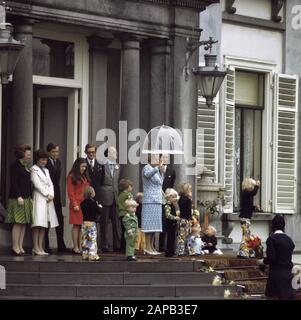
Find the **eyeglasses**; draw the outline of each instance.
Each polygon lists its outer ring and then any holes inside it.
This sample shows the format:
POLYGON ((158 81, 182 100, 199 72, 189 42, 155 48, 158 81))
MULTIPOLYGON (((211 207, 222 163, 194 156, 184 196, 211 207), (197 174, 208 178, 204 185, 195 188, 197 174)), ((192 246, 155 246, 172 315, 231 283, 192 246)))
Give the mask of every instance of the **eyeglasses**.
POLYGON ((88 151, 85 153, 90 154, 95 154, 97 152, 95 151, 88 151))

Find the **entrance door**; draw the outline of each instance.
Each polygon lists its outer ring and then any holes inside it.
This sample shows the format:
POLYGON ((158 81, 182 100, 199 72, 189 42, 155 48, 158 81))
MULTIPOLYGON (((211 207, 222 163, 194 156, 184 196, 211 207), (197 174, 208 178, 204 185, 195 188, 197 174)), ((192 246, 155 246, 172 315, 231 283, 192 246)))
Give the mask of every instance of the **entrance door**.
MULTIPOLYGON (((62 164, 61 183, 61 193, 65 227, 65 237, 66 245, 71 246, 68 208, 68 204, 66 188, 66 177, 71 168, 74 161, 77 157, 78 143, 78 89, 54 88, 48 89, 37 89, 37 105, 36 128, 36 148, 46 149, 47 144, 51 142, 58 145, 60 149, 60 159, 62 164)), ((50 234, 50 245, 56 249, 56 241, 55 234, 52 230, 50 234)))

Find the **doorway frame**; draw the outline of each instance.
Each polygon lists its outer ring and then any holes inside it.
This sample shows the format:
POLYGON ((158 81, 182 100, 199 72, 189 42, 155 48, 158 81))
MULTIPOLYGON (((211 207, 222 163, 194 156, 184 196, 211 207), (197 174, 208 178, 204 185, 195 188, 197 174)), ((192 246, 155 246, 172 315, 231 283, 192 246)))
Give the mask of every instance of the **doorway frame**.
POLYGON ((77 89, 78 108, 80 112, 80 120, 78 128, 79 144, 77 147, 77 154, 75 153, 72 163, 78 157, 75 155, 84 156, 84 150, 85 146, 88 142, 89 124, 89 47, 86 39, 86 35, 72 32, 63 26, 58 29, 51 25, 45 25, 44 28, 41 26, 34 26, 33 36, 55 40, 71 42, 74 43, 74 79, 59 78, 33 75, 33 85, 38 85, 56 87, 63 89, 77 89))

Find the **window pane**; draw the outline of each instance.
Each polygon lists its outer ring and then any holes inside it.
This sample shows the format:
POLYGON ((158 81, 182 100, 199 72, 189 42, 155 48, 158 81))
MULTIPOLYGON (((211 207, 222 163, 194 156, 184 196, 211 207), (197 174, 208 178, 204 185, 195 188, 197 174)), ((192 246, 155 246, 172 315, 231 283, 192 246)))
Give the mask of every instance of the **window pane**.
POLYGON ((235 100, 236 104, 251 106, 263 107, 263 83, 264 77, 262 74, 258 74, 249 72, 243 72, 239 71, 234 75, 236 75, 235 90, 235 100))
MULTIPOLYGON (((234 161, 235 165, 234 170, 234 196, 233 200, 234 210, 239 211, 240 207, 241 183, 245 177, 251 177, 257 180, 261 180, 261 151, 262 129, 262 111, 242 108, 235 108, 235 148, 234 161)), ((255 205, 261 206, 261 193, 259 190, 254 200, 255 205)))
POLYGON ((74 79, 74 43, 54 40, 48 39, 36 38, 36 36, 33 40, 33 74, 42 76, 55 77, 63 78, 74 79))

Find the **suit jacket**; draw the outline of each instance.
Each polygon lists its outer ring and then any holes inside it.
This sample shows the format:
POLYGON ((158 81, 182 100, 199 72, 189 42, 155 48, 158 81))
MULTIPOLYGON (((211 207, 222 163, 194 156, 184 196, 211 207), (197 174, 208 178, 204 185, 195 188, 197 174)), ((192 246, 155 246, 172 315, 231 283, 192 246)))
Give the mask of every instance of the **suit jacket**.
POLYGON ((295 246, 291 238, 283 233, 277 233, 271 235, 266 242, 267 249, 266 250, 267 257, 264 259, 264 263, 270 265, 270 270, 275 269, 286 269, 291 270, 293 267, 292 256, 295 246))
POLYGON ((32 193, 31 174, 29 170, 28 172, 22 164, 21 164, 20 160, 15 160, 12 164, 10 168, 10 187, 9 198, 12 199, 16 199, 19 197, 26 198, 30 198, 32 197, 32 193))
POLYGON ((102 183, 99 190, 99 197, 100 195, 99 202, 104 206, 111 206, 115 199, 115 202, 117 202, 118 194, 118 187, 120 171, 120 167, 119 164, 115 164, 114 167, 113 177, 112 175, 109 167, 109 163, 108 162, 103 165, 103 171, 104 169, 102 183))
POLYGON ((158 168, 156 167, 152 167, 152 166, 148 164, 146 165, 145 165, 142 171, 143 193, 143 198, 142 203, 155 204, 162 204, 163 202, 163 192, 162 190, 163 178, 160 173, 158 168))
POLYGON ((125 209, 125 201, 131 199, 133 199, 133 197, 132 193, 129 192, 125 190, 126 191, 122 191, 118 196, 117 202, 119 213, 119 217, 123 217, 127 213, 125 209))
POLYGON ((88 171, 91 181, 91 186, 94 188, 95 192, 95 199, 102 204, 101 200, 100 202, 101 194, 100 196, 101 190, 101 186, 103 181, 104 171, 104 166, 102 165, 95 159, 93 170, 92 169, 88 160, 89 159, 86 159, 88 171))
POLYGON ((176 173, 174 169, 169 165, 168 164, 164 175, 163 185, 162 188, 164 192, 165 192, 167 188, 174 188, 174 186, 176 178, 176 173))
POLYGON ((125 213, 127 214, 122 219, 126 234, 128 237, 127 231, 131 230, 132 228, 133 232, 136 232, 138 228, 138 221, 137 216, 129 213, 125 213))
POLYGON ((47 170, 48 169, 54 188, 54 203, 61 205, 61 192, 60 187, 61 169, 61 161, 58 159, 57 158, 55 166, 53 165, 51 160, 49 158, 46 165, 47 170))

